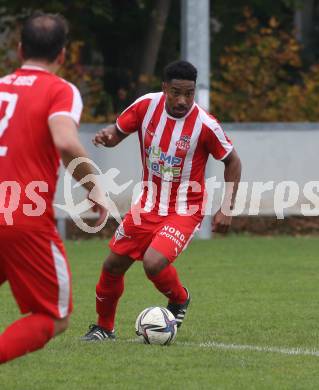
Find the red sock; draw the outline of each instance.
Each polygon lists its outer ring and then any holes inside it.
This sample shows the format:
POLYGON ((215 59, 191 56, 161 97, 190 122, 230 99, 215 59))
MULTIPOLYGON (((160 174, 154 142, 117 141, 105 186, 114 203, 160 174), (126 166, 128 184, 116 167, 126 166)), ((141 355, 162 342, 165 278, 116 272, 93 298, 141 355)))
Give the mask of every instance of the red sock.
POLYGON ((187 299, 187 294, 180 281, 176 269, 171 265, 169 265, 165 268, 155 276, 147 275, 148 278, 152 281, 156 288, 168 298, 170 303, 176 303, 180 304, 184 303, 187 299))
POLYGON ((49 316, 41 314, 33 314, 20 319, 11 324, 0 336, 0 363, 4 363, 26 354, 42 348, 54 335, 54 320, 49 316))
POLYGON ((113 275, 107 271, 103 270, 101 274, 100 279, 96 287, 96 310, 98 314, 98 325, 107 330, 112 331, 114 328, 115 315, 118 301, 122 294, 124 290, 124 275, 113 275))

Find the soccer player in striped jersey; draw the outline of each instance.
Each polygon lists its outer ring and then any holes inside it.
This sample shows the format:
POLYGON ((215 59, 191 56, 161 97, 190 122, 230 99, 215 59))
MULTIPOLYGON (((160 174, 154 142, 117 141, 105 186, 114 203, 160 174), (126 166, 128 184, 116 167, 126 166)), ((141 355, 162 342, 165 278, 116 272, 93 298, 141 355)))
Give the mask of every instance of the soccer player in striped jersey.
MULTIPOLYGON (((9 325, 0 336, 0 364, 41 348, 53 337, 63 332, 68 326, 69 317, 72 310, 71 275, 63 244, 56 229, 52 204, 56 186, 61 158, 66 166, 76 157, 88 157, 79 140, 77 129, 82 111, 82 99, 76 87, 54 74, 64 62, 67 27, 65 20, 58 15, 36 13, 27 20, 22 29, 19 53, 24 65, 11 74, 0 78, 0 287, 4 282, 9 281, 12 292, 22 314, 28 314, 9 325)), ((78 181, 93 173, 90 164, 80 164, 74 176, 78 181)), ((96 205, 100 213, 101 220, 105 220, 107 212, 102 206, 96 205)), ((91 191, 94 187, 94 183, 86 183, 86 190, 91 191)))
MULTIPOLYGON (((92 324, 83 339, 88 341, 115 338, 114 323, 117 304, 124 290, 124 274, 136 260, 142 260, 146 275, 158 290, 168 298, 167 308, 175 315, 179 327, 182 323, 190 300, 190 294, 180 281, 176 270, 172 264, 181 252, 185 249, 200 225, 203 217, 205 184, 205 167, 210 153, 215 159, 223 161, 225 167, 224 174, 226 185, 226 202, 229 209, 233 207, 241 172, 240 160, 230 140, 214 117, 201 108, 194 100, 197 74, 196 68, 187 61, 175 61, 165 68, 161 93, 150 93, 139 98, 119 116, 116 123, 102 130, 95 136, 94 144, 114 147, 133 132, 138 132, 143 166, 143 189, 139 201, 132 208, 116 231, 109 245, 111 251, 104 264, 99 281, 96 287, 96 308, 98 316, 97 324, 92 324)), ((226 233, 233 218, 221 208, 213 217, 213 231, 226 233)))

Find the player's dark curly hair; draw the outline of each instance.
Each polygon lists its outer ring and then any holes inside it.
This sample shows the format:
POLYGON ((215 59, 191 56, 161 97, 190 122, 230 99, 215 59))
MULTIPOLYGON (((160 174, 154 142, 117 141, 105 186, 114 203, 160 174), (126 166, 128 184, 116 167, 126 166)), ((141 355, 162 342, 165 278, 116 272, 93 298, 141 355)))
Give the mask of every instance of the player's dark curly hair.
POLYGON ((168 64, 164 69, 163 75, 163 79, 165 82, 169 82, 173 79, 184 80, 190 80, 195 82, 196 84, 197 76, 197 69, 190 63, 186 61, 180 60, 179 60, 168 64))
POLYGON ((68 29, 67 21, 60 15, 56 14, 47 14, 40 12, 36 12, 25 21, 21 33, 21 42, 24 59, 38 59, 45 60, 49 62, 53 62, 66 44, 68 29))

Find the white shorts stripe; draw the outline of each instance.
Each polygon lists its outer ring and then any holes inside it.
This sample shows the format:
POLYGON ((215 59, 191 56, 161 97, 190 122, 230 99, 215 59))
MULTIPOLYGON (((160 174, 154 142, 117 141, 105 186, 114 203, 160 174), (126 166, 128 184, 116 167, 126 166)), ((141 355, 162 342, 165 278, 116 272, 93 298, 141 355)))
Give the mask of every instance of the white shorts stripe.
POLYGON ((201 223, 200 223, 196 225, 193 231, 183 248, 182 251, 185 251, 193 238, 196 233, 200 228, 201 223))
POLYGON ((54 243, 51 240, 51 249, 55 265, 59 289, 58 302, 59 315, 62 319, 68 315, 70 296, 70 278, 65 258, 54 243))

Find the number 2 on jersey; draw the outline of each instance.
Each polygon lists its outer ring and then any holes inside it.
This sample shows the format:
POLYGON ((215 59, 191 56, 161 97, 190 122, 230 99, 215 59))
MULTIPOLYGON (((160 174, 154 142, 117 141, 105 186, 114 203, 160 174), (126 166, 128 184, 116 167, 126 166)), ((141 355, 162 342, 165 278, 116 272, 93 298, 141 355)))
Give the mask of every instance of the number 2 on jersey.
MULTIPOLYGON (((5 108, 4 115, 0 120, 0 140, 8 126, 10 120, 14 112, 18 97, 18 96, 19 95, 5 92, 0 92, 0 112, 2 111, 1 109, 3 104, 7 103, 7 104, 5 108)), ((0 157, 6 156, 8 147, 6 146, 0 146, 0 157)))

